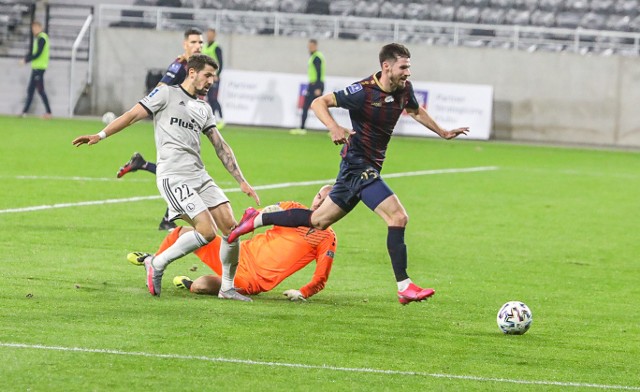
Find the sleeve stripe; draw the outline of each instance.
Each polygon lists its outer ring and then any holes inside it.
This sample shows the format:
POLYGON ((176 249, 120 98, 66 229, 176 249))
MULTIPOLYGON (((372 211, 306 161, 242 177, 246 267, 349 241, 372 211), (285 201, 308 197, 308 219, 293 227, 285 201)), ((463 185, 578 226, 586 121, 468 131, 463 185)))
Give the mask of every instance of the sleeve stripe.
POLYGON ((137 103, 142 106, 147 112, 150 116, 153 116, 154 113, 146 106, 140 101, 137 103))
POLYGON ((203 132, 203 134, 207 132, 211 129, 216 127, 215 125, 211 125, 203 129, 202 134, 203 132))

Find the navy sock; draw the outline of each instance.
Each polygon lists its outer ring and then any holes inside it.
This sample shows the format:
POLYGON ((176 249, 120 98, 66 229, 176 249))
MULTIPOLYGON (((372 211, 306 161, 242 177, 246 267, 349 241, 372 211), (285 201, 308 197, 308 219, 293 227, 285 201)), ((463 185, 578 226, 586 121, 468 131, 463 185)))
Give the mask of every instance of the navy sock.
POLYGON ((388 229, 387 246, 396 280, 399 282, 409 278, 406 270, 407 268, 407 251, 404 239, 405 228, 403 227, 390 226, 388 229))
POLYGON ((193 283, 193 281, 187 279, 183 279, 182 282, 187 289, 190 290, 193 283))
POLYGON ((156 164, 151 162, 146 162, 142 167, 142 169, 150 172, 154 174, 156 174, 156 164))
POLYGON ((298 227, 300 226, 311 227, 311 219, 312 211, 307 209, 290 209, 288 210, 270 213, 264 213, 262 216, 262 221, 264 225, 275 225, 287 227, 298 227))

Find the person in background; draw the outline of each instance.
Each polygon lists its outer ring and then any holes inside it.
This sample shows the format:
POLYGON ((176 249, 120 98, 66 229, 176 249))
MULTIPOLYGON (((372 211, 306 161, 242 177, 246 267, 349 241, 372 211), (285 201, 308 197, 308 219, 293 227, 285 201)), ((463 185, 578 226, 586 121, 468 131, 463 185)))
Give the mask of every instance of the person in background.
POLYGON ((310 55, 308 62, 308 84, 302 109, 301 123, 300 128, 290 130, 292 134, 305 134, 305 126, 310 106, 314 99, 322 95, 324 90, 325 72, 325 59, 323 54, 318 49, 318 42, 314 39, 310 39, 308 43, 308 48, 310 55))
POLYGON ((21 116, 24 117, 28 112, 32 102, 36 88, 45 106, 46 113, 42 117, 46 119, 51 118, 52 114, 48 98, 44 86, 44 74, 48 67, 49 61, 50 44, 48 35, 43 30, 42 24, 38 21, 34 21, 31 25, 31 29, 34 37, 31 53, 26 55, 25 58, 20 61, 21 65, 31 62, 32 71, 27 91, 27 96, 21 116))
POLYGON ((219 66, 218 71, 217 78, 209 90, 207 97, 214 114, 218 113, 217 118, 218 118, 217 127, 220 130, 224 128, 225 124, 221 107, 218 97, 220 82, 220 76, 223 69, 223 59, 222 50, 216 40, 216 30, 213 28, 209 28, 206 33, 207 39, 207 43, 203 46, 202 53, 207 54, 217 62, 219 66))

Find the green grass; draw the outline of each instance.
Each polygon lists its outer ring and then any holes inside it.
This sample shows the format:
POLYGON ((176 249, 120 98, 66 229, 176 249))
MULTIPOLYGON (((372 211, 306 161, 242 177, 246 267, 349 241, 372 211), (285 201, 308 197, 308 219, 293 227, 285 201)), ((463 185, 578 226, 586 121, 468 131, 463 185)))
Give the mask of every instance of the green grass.
MULTIPOLYGON (((401 307, 395 298, 395 283, 386 251, 386 228, 381 220, 362 205, 334 227, 340 241, 332 274, 325 290, 305 303, 290 303, 281 297, 282 290, 303 286, 313 273, 313 263, 270 293, 260 294, 252 304, 223 302, 215 298, 190 295, 171 286, 171 276, 186 274, 196 278, 207 270, 192 254, 168 267, 162 298, 152 298, 145 289, 143 269, 131 266, 124 257, 130 250, 155 250, 164 235, 155 229, 166 205, 160 200, 0 214, 0 342, 169 355, 160 357, 0 346, 0 379, 5 390, 344 390, 589 390, 565 385, 519 385, 486 380, 491 378, 640 387, 640 343, 638 261, 640 250, 637 228, 640 205, 640 161, 638 153, 541 147, 493 143, 393 138, 384 173, 431 169, 497 166, 495 171, 387 179, 411 215, 406 237, 409 250, 409 272, 416 282, 438 290, 430 302, 401 307), (518 299, 527 303, 535 315, 531 330, 523 336, 502 336, 495 323, 495 313, 504 302, 518 299), (170 356, 194 356, 309 365, 421 372, 416 375, 372 373, 208 361, 170 356), (437 378, 426 374, 474 376, 485 380, 437 378)), ((118 181, 75 181, 51 177, 114 178, 117 168, 136 150, 151 159, 155 156, 151 123, 141 123, 94 147, 72 148, 72 137, 101 129, 98 121, 0 118, 2 152, 0 210, 39 205, 157 195, 156 183, 148 173, 134 173, 118 181), (34 180, 17 176, 41 176, 34 180)), ((228 127, 223 134, 234 149, 246 177, 255 185, 334 178, 339 164, 338 150, 322 132, 296 137, 282 131, 228 127)), ((259 191, 264 205, 288 198, 310 203, 316 185, 259 191)), ((223 188, 237 186, 216 159, 212 148, 203 143, 204 157, 210 173, 223 188)), ((252 201, 240 193, 229 193, 237 218, 252 201)))

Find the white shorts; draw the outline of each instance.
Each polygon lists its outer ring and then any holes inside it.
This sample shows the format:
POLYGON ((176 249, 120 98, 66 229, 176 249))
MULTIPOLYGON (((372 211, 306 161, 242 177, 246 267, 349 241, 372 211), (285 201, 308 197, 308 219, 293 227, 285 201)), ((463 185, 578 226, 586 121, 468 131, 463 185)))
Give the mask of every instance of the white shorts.
POLYGON ((157 186, 161 194, 167 203, 169 211, 169 219, 174 220, 184 215, 193 218, 204 211, 229 201, 223 191, 219 188, 208 174, 205 172, 194 177, 172 176, 157 178, 157 186))

